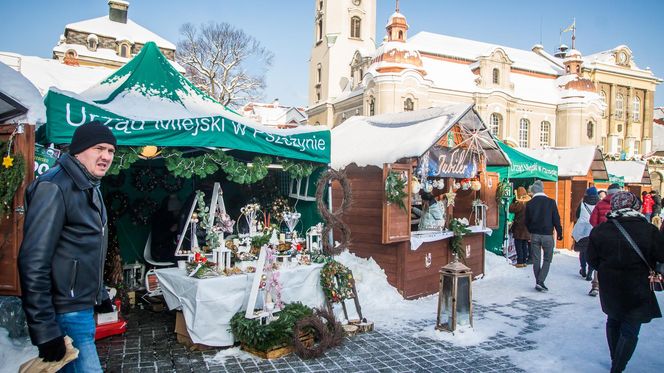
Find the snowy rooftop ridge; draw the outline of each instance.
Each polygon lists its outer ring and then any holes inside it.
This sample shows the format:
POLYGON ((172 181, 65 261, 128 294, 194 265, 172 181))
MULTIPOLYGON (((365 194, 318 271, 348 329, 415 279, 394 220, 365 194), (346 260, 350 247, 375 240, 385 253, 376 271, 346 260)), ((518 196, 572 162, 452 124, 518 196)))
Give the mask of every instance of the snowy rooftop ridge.
MULTIPOLYGON (((558 173, 559 177, 586 176, 589 171, 600 173, 606 173, 606 167, 596 146, 592 145, 587 146, 573 147, 563 147, 541 148, 536 149, 528 148, 517 148, 517 150, 533 158, 558 166, 558 173), (601 165, 593 164, 601 161, 601 165)), ((604 178, 600 178, 595 175, 594 179, 608 180, 608 175, 604 178)))
POLYGON ((10 119, 9 123, 26 123, 40 125, 46 122, 46 109, 39 91, 28 79, 4 63, 0 62, 0 92, 10 97, 28 110, 26 114, 10 119))
POLYGON ((113 21, 106 15, 101 17, 90 19, 68 24, 64 27, 66 29, 95 34, 99 36, 104 36, 113 38, 118 41, 125 40, 144 44, 150 41, 154 41, 159 46, 163 48, 175 50, 176 46, 172 43, 156 34, 139 25, 130 19, 127 19, 127 24, 113 21))
POLYGON ((643 183, 644 173, 647 169, 647 163, 644 161, 635 161, 605 161, 607 172, 610 174, 624 177, 624 183, 643 183))

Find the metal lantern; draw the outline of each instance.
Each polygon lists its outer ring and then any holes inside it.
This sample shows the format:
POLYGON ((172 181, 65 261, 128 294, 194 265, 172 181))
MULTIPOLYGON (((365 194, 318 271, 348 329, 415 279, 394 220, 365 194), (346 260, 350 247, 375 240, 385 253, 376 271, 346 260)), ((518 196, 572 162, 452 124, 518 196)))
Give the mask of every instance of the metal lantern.
POLYGON ((472 311, 472 271, 462 263, 458 261, 455 255, 455 260, 445 266, 439 271, 440 275, 440 285, 436 329, 454 332, 459 326, 473 326, 472 311))
POLYGON ((473 203, 472 209, 473 208, 472 214, 474 215, 474 221, 475 225, 480 227, 484 230, 486 226, 487 204, 482 203, 481 201, 478 203, 473 203))
POLYGON ((317 225, 310 227, 306 234, 306 241, 307 249, 312 253, 320 252, 322 249, 321 245, 322 235, 322 230, 323 228, 321 223, 317 224, 317 225))

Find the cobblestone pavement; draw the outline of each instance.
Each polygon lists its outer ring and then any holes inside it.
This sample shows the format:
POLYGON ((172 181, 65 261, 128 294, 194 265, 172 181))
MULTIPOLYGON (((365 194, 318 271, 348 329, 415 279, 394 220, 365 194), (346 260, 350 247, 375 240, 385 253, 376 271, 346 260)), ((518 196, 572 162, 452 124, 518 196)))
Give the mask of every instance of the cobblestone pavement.
POLYGON ((435 319, 408 322, 400 333, 381 330, 379 325, 373 332, 347 338, 343 346, 327 351, 323 357, 312 360, 303 360, 293 354, 274 360, 242 360, 235 356, 228 356, 224 363, 211 360, 220 349, 205 351, 190 351, 176 341, 174 330, 174 314, 170 312, 155 313, 144 310, 136 310, 130 315, 128 332, 122 336, 114 336, 98 342, 97 347, 105 372, 432 372, 526 372, 510 362, 509 355, 536 348, 536 342, 529 338, 530 334, 543 328, 543 323, 556 308, 565 304, 550 300, 538 300, 521 297, 506 305, 474 305, 475 321, 491 316, 514 320, 512 336, 502 331, 473 347, 458 347, 449 342, 416 336, 420 332, 435 325, 435 319))

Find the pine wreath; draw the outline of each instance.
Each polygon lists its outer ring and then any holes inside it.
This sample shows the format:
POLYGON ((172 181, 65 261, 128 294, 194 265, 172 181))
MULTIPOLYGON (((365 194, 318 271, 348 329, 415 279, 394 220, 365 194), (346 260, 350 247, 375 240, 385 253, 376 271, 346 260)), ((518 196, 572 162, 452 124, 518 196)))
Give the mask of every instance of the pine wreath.
POLYGON ((148 167, 143 168, 139 168, 133 171, 132 175, 133 177, 133 185, 136 190, 143 192, 149 192, 155 189, 158 184, 158 180, 157 176, 153 170, 148 167))
POLYGON ((305 317, 297 321, 293 330, 293 345, 295 353, 302 359, 309 359, 321 356, 329 346, 331 336, 328 330, 328 327, 319 316, 314 315, 305 317), (304 335, 309 333, 313 334, 314 338, 314 344, 310 347, 306 346, 302 340, 300 340, 300 336, 304 335))
POLYGON ((134 225, 146 225, 150 222, 152 217, 159 207, 158 203, 154 200, 148 197, 144 197, 134 201, 132 209, 132 214, 131 218, 134 225))
POLYGON ((353 278, 352 272, 344 265, 334 260, 327 262, 321 271, 320 278, 320 282, 326 297, 331 303, 337 303, 347 299, 352 299, 354 296, 351 285, 353 278))
POLYGON ((106 202, 109 209, 109 215, 113 216, 114 219, 118 219, 125 214, 129 206, 129 200, 127 194, 123 192, 119 191, 114 191, 106 195, 106 202))
POLYGON ((174 175, 168 172, 164 172, 161 182, 163 189, 169 193, 173 193, 178 191, 182 188, 183 182, 183 178, 174 175))

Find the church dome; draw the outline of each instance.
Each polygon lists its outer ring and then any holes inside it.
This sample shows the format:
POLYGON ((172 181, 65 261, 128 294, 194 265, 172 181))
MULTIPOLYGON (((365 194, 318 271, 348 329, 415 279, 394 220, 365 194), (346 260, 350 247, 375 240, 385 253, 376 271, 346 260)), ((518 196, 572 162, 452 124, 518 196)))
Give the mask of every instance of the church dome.
POLYGON ((391 41, 386 41, 377 49, 372 61, 372 65, 378 73, 391 73, 400 72, 407 69, 412 69, 418 71, 422 76, 426 75, 426 71, 424 70, 422 60, 419 51, 409 46, 407 43, 391 41))

